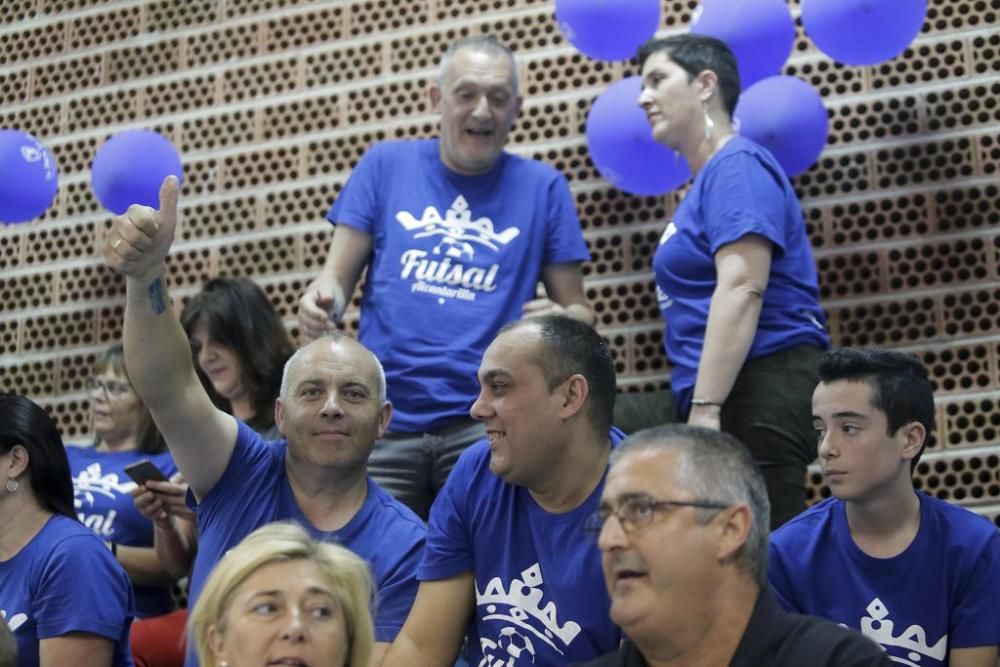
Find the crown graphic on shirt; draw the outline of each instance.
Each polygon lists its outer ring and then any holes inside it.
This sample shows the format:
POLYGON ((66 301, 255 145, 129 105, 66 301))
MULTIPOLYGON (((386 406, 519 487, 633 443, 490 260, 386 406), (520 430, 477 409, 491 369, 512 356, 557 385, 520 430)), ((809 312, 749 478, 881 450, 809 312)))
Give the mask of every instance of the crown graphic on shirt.
POLYGON ((898 634, 894 636, 895 624, 889 617, 889 609, 877 596, 865 607, 868 614, 860 619, 861 633, 886 647, 892 646, 908 650, 907 659, 895 656, 889 656, 893 662, 919 667, 919 660, 925 656, 944 662, 947 654, 947 633, 934 644, 929 645, 924 628, 916 624, 910 625, 898 634))
POLYGON ((115 498, 115 493, 124 494, 136 487, 135 483, 129 480, 121 482, 117 473, 110 472, 103 475, 100 463, 95 462, 80 472, 73 480, 75 495, 81 496, 93 506, 95 493, 111 498, 115 498))
POLYGON ((421 230, 414 234, 414 239, 441 235, 442 243, 434 250, 435 254, 445 253, 454 256, 462 254, 474 255, 470 242, 496 250, 512 241, 521 233, 517 227, 508 228, 499 233, 495 231, 493 221, 486 217, 480 217, 474 220, 468 203, 463 196, 458 195, 443 218, 435 207, 429 206, 425 208, 420 219, 415 218, 412 214, 406 211, 399 211, 396 215, 396 220, 409 232, 421 230))
POLYGON ((579 624, 569 621, 561 625, 558 620, 558 610, 554 601, 550 601, 543 606, 544 592, 541 587, 544 583, 539 563, 535 563, 520 573, 520 579, 516 578, 512 580, 509 587, 505 588, 501 577, 493 577, 482 592, 476 587, 477 605, 485 608, 484 620, 499 620, 508 621, 531 631, 554 648, 562 652, 552 640, 553 636, 558 637, 564 645, 569 645, 581 630, 579 624), (531 620, 541 624, 541 630, 535 627, 531 620), (505 614, 501 607, 507 607, 505 614))

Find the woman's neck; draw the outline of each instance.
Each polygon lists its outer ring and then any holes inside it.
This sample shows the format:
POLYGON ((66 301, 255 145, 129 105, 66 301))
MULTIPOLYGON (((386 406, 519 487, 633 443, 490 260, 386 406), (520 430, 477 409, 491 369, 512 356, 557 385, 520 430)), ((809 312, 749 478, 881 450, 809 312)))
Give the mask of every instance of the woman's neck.
POLYGON ((249 395, 244 395, 230 400, 230 406, 234 416, 243 422, 247 422, 256 416, 252 402, 249 395))
POLYGON ((41 506, 28 487, 29 481, 25 478, 20 481, 20 488, 13 493, 7 492, 0 487, 0 493, 6 494, 0 505, 0 561, 6 561, 13 557, 31 541, 42 529, 52 513, 41 506))
POLYGON ((110 452, 129 451, 138 449, 138 442, 134 435, 129 434, 125 435, 100 436, 96 445, 97 451, 106 451, 110 452))

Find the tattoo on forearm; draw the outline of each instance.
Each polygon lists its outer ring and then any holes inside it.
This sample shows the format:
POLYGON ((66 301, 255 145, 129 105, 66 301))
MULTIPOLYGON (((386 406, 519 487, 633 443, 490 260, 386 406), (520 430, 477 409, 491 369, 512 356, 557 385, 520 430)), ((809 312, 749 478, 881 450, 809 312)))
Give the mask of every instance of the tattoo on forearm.
POLYGON ((166 297, 164 285, 162 277, 157 277, 150 285, 148 289, 150 301, 153 311, 158 315, 164 313, 167 306, 166 301, 166 297))

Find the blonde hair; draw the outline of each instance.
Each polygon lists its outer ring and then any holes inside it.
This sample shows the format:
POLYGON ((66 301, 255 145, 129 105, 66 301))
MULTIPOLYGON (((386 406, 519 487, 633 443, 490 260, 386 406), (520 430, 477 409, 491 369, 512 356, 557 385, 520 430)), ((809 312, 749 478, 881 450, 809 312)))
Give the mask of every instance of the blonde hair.
POLYGON ((209 631, 213 627, 224 636, 226 614, 238 590, 245 580, 262 567, 277 562, 304 560, 314 563, 331 590, 343 613, 348 641, 347 662, 348 667, 363 667, 368 664, 374 641, 371 603, 375 592, 370 571, 364 560, 347 549, 338 545, 313 540, 301 526, 287 521, 266 525, 256 530, 223 556, 211 572, 189 619, 188 636, 193 638, 200 663, 204 667, 218 667, 218 662, 210 646, 209 631))

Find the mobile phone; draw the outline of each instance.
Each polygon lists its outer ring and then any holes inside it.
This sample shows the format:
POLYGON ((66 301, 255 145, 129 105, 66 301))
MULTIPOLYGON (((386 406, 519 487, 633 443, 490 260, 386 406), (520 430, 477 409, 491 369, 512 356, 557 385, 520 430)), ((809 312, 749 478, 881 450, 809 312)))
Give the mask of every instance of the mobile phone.
POLYGON ((147 458, 128 465, 124 468, 124 472, 134 481, 139 485, 143 485, 147 482, 152 481, 169 481, 165 474, 150 461, 147 458))

